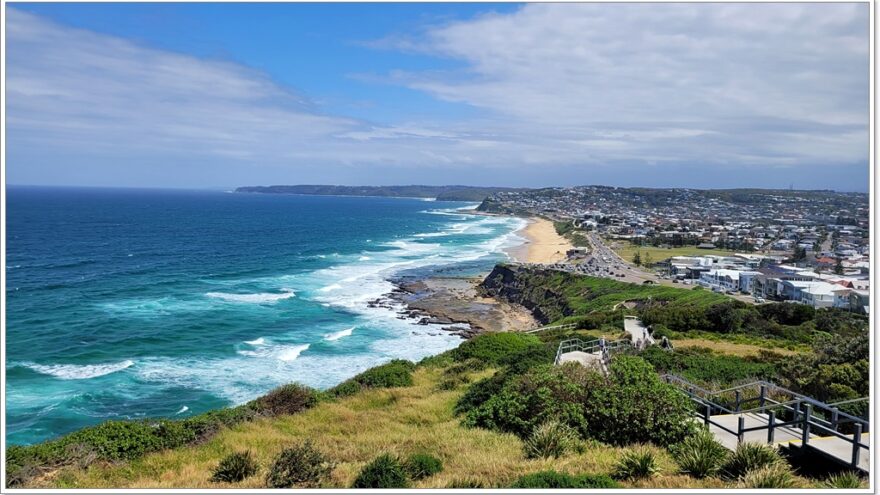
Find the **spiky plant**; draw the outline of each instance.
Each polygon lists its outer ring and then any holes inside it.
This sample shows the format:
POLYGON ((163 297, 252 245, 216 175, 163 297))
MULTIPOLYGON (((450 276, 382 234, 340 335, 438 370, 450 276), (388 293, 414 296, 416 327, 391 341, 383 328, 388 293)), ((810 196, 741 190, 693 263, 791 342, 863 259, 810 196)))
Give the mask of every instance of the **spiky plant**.
POLYGON ((697 478, 703 478, 716 475, 727 460, 729 452, 723 445, 719 443, 707 429, 700 429, 695 434, 688 437, 682 442, 671 449, 672 453, 682 472, 697 478))

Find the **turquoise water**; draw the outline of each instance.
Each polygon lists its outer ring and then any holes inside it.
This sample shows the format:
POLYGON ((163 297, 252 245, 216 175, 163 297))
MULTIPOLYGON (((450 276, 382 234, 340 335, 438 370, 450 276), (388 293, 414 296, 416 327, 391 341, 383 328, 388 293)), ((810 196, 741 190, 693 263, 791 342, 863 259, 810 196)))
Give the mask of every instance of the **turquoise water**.
POLYGON ((475 205, 407 199, 235 194, 222 192, 11 187, 7 191, 7 441, 14 444, 33 443, 109 419, 149 417, 184 417, 217 407, 245 402, 280 384, 296 381, 325 389, 362 370, 394 358, 417 359, 455 347, 461 340, 433 325, 423 326, 398 318, 395 310, 367 307, 367 303, 394 288, 386 278, 403 274, 478 274, 506 257, 502 249, 522 241, 513 232, 524 225, 520 219, 467 215, 458 211, 475 205))

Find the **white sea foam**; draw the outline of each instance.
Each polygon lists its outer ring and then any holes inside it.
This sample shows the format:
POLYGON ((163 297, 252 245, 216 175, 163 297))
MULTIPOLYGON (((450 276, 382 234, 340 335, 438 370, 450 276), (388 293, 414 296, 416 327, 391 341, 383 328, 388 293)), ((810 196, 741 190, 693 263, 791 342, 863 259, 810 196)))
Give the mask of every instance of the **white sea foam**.
POLYGON ((277 354, 277 358, 282 361, 288 362, 296 360, 300 355, 303 352, 309 348, 311 344, 304 344, 302 345, 298 345, 292 346, 285 348, 277 354))
POLYGON ((367 261, 372 259, 368 256, 362 256, 358 258, 358 261, 367 261))
POLYGON ((188 406, 185 405, 181 407, 181 409, 176 412, 175 415, 183 414, 189 410, 188 406))
POLYGON ((253 346, 261 346, 266 344, 265 340, 262 336, 258 338, 250 341, 244 341, 244 343, 253 346))
POLYGON ((325 340, 330 341, 335 341, 340 339, 344 337, 352 335, 352 334, 356 327, 351 327, 340 331, 327 334, 324 337, 325 340))
POLYGON ((282 293, 267 293, 241 294, 217 292, 209 292, 205 294, 206 297, 218 299, 229 302, 240 303, 263 304, 271 304, 278 301, 295 297, 294 289, 284 288, 282 293))
POLYGON ((318 289, 318 292, 328 292, 340 289, 342 288, 342 286, 338 284, 335 283, 330 285, 322 287, 323 288, 318 289))
POLYGON ((71 380, 90 379, 106 375, 129 368, 135 364, 133 360, 126 360, 121 362, 90 365, 57 364, 51 365, 43 365, 32 363, 22 363, 27 367, 39 373, 53 376, 60 379, 67 380, 71 380))

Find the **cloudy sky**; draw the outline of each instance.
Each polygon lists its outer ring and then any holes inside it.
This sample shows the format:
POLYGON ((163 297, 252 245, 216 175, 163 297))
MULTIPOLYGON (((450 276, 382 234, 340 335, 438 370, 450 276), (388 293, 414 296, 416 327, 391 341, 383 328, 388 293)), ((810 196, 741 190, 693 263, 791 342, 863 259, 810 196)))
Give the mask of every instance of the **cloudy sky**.
POLYGON ((869 144, 869 4, 311 4, 16 4, 6 4, 7 181, 12 184, 193 187, 310 183, 357 184, 457 184, 535 186, 590 184, 661 187, 786 187, 867 191, 869 144))

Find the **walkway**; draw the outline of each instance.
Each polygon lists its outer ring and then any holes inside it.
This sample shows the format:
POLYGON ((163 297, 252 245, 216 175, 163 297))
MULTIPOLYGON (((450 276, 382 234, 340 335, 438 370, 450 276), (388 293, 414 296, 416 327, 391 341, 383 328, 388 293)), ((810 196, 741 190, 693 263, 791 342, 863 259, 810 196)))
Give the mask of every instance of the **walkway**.
POLYGON ((807 454, 820 455, 831 461, 866 472, 870 472, 870 422, 866 419, 845 413, 838 407, 846 403, 864 401, 868 398, 831 404, 827 404, 768 382, 758 381, 718 391, 709 391, 675 375, 663 375, 664 380, 682 390, 697 406, 695 414, 709 429, 720 443, 732 450, 742 442, 758 442, 776 445, 791 449, 801 455, 807 454), (758 404, 750 409, 743 409, 744 404, 758 404))

